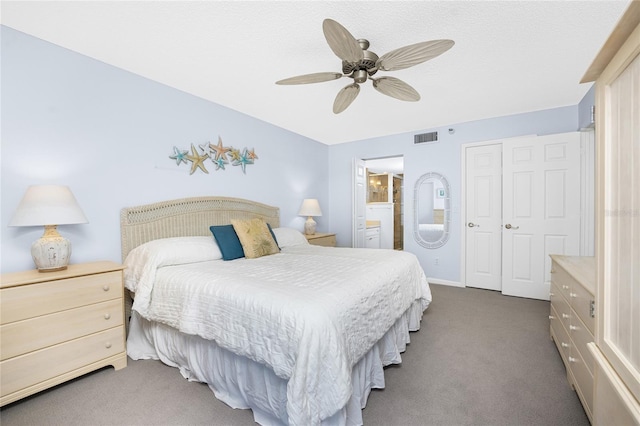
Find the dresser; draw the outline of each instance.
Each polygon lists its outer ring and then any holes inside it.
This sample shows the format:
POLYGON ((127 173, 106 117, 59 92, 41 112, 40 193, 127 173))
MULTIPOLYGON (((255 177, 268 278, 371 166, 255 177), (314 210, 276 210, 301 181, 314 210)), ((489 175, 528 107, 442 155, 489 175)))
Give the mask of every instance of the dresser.
POLYGON ((304 234, 310 244, 314 245, 330 247, 336 247, 336 233, 316 233, 311 235, 304 234))
POLYGON ((595 323, 595 257, 590 257, 551 255, 552 262, 550 298, 551 302, 550 315, 550 332, 565 365, 568 380, 578 395, 588 417, 592 421, 593 405, 593 392, 595 361, 592 354, 588 349, 587 345, 594 341, 595 323))
POLYGON ((0 276, 0 406, 4 405, 102 367, 112 365, 116 370, 126 367, 123 290, 123 266, 113 262, 105 261, 71 265, 64 271, 41 273, 36 270, 4 274, 0 276))

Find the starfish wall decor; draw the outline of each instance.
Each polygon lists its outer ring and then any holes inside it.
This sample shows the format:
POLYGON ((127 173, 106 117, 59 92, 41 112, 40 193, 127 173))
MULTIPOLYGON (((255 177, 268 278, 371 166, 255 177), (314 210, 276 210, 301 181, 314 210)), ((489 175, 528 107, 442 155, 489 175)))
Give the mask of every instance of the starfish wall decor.
POLYGON ((182 150, 175 146, 173 147, 174 153, 168 157, 174 160, 179 167, 182 162, 187 165, 191 162, 190 174, 192 174, 198 169, 205 173, 209 173, 205 166, 205 161, 209 158, 215 167, 215 171, 222 170, 226 170, 225 165, 240 166, 244 174, 246 174, 246 166, 253 164, 258 158, 253 147, 250 151, 246 146, 242 151, 231 146, 224 147, 220 136, 217 145, 208 142, 197 147, 191 143, 191 153, 187 150, 182 150))

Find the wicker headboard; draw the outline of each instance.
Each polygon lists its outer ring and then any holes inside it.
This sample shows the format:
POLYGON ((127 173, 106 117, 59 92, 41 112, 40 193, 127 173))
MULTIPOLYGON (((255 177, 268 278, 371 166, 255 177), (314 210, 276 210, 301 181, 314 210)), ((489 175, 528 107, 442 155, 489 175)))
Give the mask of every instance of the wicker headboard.
POLYGON ((122 258, 123 262, 130 250, 146 242, 162 238, 185 236, 205 236, 212 235, 209 228, 212 225, 223 225, 230 224, 232 219, 242 219, 261 218, 274 227, 280 227, 279 208, 243 199, 224 197, 198 197, 166 201, 133 207, 123 208, 120 216, 122 258))

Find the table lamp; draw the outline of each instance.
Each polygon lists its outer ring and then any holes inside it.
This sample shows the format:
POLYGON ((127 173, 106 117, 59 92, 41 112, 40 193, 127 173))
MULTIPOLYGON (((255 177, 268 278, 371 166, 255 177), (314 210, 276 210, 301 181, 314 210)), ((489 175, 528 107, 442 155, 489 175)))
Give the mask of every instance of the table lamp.
POLYGON ((313 218, 315 216, 323 216, 317 199, 304 199, 301 207, 298 214, 302 216, 306 216, 308 217, 305 223, 304 229, 306 235, 311 235, 315 234, 316 228, 316 223, 313 218))
POLYGON ((35 185, 29 186, 8 226, 44 226, 45 230, 43 236, 32 244, 31 253, 36 266, 40 272, 58 271, 66 269, 71 255, 71 243, 57 232, 57 225, 89 223, 70 189, 66 186, 52 185, 35 185))

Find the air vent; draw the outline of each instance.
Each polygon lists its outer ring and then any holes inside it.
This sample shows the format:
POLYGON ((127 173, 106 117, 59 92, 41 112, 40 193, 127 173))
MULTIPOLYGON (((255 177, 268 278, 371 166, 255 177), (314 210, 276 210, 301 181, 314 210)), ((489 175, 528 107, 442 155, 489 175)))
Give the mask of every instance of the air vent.
POLYGON ((414 144, 428 143, 437 142, 438 138, 438 133, 436 132, 428 132, 430 133, 426 133, 414 135, 414 144))

